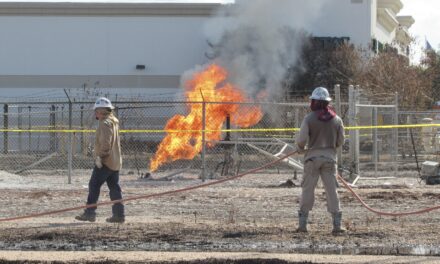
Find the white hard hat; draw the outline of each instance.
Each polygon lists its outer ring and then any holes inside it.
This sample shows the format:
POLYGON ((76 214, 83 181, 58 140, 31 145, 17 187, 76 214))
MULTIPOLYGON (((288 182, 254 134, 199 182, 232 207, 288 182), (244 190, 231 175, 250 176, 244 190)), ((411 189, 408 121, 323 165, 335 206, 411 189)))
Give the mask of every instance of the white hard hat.
POLYGON ((316 88, 315 88, 310 97, 310 99, 318 100, 329 101, 329 102, 332 100, 329 93, 327 89, 323 87, 318 87, 316 88))
POLYGON ((422 121, 423 123, 427 123, 428 124, 432 123, 433 119, 431 118, 423 118, 422 121))
POLYGON ((116 108, 112 105, 110 100, 104 97, 101 97, 97 99, 94 105, 94 109, 101 108, 108 108, 112 109, 116 108))

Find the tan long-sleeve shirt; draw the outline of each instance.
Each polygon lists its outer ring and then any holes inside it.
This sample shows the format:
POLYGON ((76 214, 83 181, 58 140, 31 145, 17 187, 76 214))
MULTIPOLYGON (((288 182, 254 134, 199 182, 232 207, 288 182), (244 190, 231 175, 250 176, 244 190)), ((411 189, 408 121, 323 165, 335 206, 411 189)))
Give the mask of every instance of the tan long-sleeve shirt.
POLYGON ((122 163, 121 151, 119 133, 119 121, 115 116, 111 114, 105 119, 99 121, 98 127, 96 131, 95 141, 94 152, 95 157, 99 156, 101 159, 103 165, 114 171, 118 171, 121 169, 122 163))
POLYGON ((338 115, 326 122, 319 120, 317 114, 314 112, 310 112, 304 119, 301 125, 300 131, 296 140, 297 145, 300 150, 306 150, 304 158, 305 161, 311 158, 318 157, 324 157, 336 161, 337 157, 336 149, 344 144, 344 128, 342 120, 338 115))

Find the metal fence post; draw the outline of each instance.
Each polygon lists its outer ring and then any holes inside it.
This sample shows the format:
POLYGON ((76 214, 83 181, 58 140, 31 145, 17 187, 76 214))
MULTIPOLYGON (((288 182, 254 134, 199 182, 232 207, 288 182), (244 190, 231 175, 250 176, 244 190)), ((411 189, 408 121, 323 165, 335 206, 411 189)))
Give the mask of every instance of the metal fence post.
MULTIPOLYGON (((398 132, 398 128, 397 128, 393 130, 393 151, 394 171, 395 175, 397 178, 398 170, 398 151, 399 145, 398 147, 399 140, 398 136, 399 136, 398 132)), ((399 123, 398 112, 399 114, 398 101, 398 94, 396 91, 395 95, 395 99, 394 118, 394 125, 398 125, 399 123)))
MULTIPOLYGON (((334 86, 335 94, 335 109, 337 113, 337 115, 341 116, 341 102, 340 85, 338 84, 334 86)), ((341 147, 337 149, 337 155, 338 169, 342 169, 342 145, 341 147)))
MULTIPOLYGON (((80 136, 80 153, 82 153, 86 154, 85 149, 84 137, 84 133, 81 133, 80 136)), ((80 109, 80 129, 83 130, 84 128, 84 115, 83 110, 84 112, 84 106, 81 106, 80 109)))
MULTIPOLYGON (((300 110, 297 106, 295 109, 294 118, 295 126, 296 128, 300 128, 300 116, 299 112, 300 110)), ((295 133, 296 135, 296 132, 295 133)))
MULTIPOLYGON (((73 154, 73 140, 72 133, 73 132, 69 131, 69 138, 68 157, 68 184, 71 184, 72 164, 73 154)), ((72 130, 72 113, 73 115, 72 106, 72 102, 69 102, 69 130, 72 130)))
MULTIPOLYGON (((22 130, 23 128, 23 119, 24 121, 23 115, 24 115, 23 111, 24 107, 20 106, 18 108, 18 115, 17 126, 19 130, 22 130)), ((23 132, 20 131, 18 134, 19 134, 19 151, 21 152, 23 149, 23 132)))
MULTIPOLYGON (((60 140, 60 137, 57 137, 57 143, 56 145, 60 147, 59 148, 58 150, 64 155, 66 150, 66 148, 65 150, 66 144, 68 149, 69 146, 66 143, 66 141, 65 134, 60 133, 62 134, 60 134, 61 138, 60 140), (62 141, 60 145, 58 142, 62 141)), ((64 113, 65 107, 63 104, 61 107, 61 119, 59 127, 63 130, 66 128, 64 118, 64 113)), ((69 151, 67 148, 67 153, 69 151)))
MULTIPOLYGON (((403 148, 404 157, 405 159, 406 155, 412 156, 411 151, 407 148, 412 145, 411 137, 411 133, 410 128, 407 128, 406 131, 406 144, 402 146, 403 148)), ((415 118, 416 117, 410 114, 407 114, 406 119, 406 124, 415 124, 417 123, 415 118)))
MULTIPOLYGON (((350 139, 350 145, 349 149, 351 160, 353 170, 355 174, 359 175, 359 131, 353 129, 349 131, 350 139)), ((357 91, 352 84, 349 87, 349 126, 353 127, 357 126, 357 91)))
MULTIPOLYGON (((17 120, 17 127, 20 131, 22 128, 22 114, 23 110, 21 106, 18 106, 17 111, 18 111, 17 120)), ((18 132, 18 148, 20 154, 22 150, 22 132, 18 132)))
POLYGON ((202 181, 205 181, 206 179, 206 136, 206 103, 203 99, 202 108, 202 168, 201 175, 202 181))
MULTIPOLYGON (((55 120, 55 105, 53 105, 51 106, 50 115, 50 128, 51 130, 55 130, 56 121, 55 120)), ((50 151, 53 152, 55 151, 55 146, 56 136, 55 132, 51 132, 50 135, 50 151)))
POLYGON ((373 107, 372 116, 373 121, 372 124, 375 127, 372 132, 373 132, 373 159, 375 174, 377 178, 378 163, 379 159, 378 154, 378 135, 377 131, 378 119, 377 107, 373 107))
POLYGON ((8 117, 8 113, 9 107, 8 109, 8 104, 4 104, 4 117, 3 121, 4 125, 3 125, 5 130, 3 133, 3 143, 4 145, 3 150, 4 154, 7 154, 8 152, 8 117))
POLYGON ((28 150, 30 154, 32 150, 32 141, 31 136, 32 136, 30 131, 32 127, 31 122, 31 106, 28 106, 28 112, 29 110, 28 117, 28 131, 29 129, 28 136, 28 150))

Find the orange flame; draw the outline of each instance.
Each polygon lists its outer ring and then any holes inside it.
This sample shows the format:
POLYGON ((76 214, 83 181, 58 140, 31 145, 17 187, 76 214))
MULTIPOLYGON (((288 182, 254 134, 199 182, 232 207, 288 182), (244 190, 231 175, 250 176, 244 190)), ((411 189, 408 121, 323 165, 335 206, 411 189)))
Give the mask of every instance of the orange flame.
MULTIPOLYGON (((231 104, 235 102, 239 103, 249 101, 244 93, 239 89, 226 81, 227 77, 227 71, 223 68, 215 64, 206 67, 203 71, 196 73, 192 79, 186 83, 186 102, 220 102, 218 103, 209 103, 205 104, 205 114, 206 118, 205 127, 205 137, 207 142, 220 140, 222 127, 228 115, 231 117, 231 123, 239 127, 247 127, 255 125, 261 120, 263 113, 259 107, 249 105, 231 104)), ((158 169, 164 163, 182 159, 192 159, 202 150, 203 110, 203 103, 191 103, 188 116, 175 115, 166 123, 165 130, 169 131, 160 144, 156 153, 151 160, 150 165, 150 171, 152 172, 158 169)), ((213 146, 213 144, 208 144, 208 146, 213 146)))

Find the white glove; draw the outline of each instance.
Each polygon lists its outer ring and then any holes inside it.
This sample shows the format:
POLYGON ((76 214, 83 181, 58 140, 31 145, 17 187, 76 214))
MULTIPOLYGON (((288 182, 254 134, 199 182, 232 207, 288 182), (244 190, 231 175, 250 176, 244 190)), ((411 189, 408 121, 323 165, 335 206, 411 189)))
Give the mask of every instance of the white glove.
POLYGON ((95 162, 96 167, 100 169, 103 167, 102 162, 100 157, 98 157, 100 156, 96 157, 95 162))
POLYGON ((296 148, 297 153, 300 154, 306 153, 304 152, 306 151, 305 148, 300 148, 298 145, 296 148))

